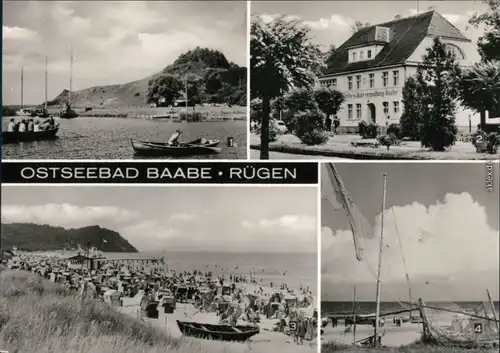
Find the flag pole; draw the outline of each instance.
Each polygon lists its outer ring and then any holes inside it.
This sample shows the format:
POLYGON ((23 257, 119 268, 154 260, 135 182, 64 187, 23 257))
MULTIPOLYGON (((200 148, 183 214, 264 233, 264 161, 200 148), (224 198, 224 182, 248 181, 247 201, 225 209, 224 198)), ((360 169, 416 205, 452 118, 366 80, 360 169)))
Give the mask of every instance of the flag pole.
POLYGON ((378 333, 380 310, 380 287, 381 283, 380 283, 383 246, 384 226, 384 214, 386 202, 386 193, 387 177, 387 173, 383 173, 383 198, 382 202, 381 225, 381 232, 379 253, 378 266, 377 280, 376 291, 376 313, 375 317, 374 338, 373 345, 376 347, 378 344, 378 333))

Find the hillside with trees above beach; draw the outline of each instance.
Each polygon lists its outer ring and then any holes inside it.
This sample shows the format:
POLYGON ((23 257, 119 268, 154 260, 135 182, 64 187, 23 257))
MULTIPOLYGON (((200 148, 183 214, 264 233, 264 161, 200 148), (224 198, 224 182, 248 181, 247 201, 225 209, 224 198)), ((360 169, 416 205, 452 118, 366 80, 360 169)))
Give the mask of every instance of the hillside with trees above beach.
MULTIPOLYGON (((246 91, 247 69, 229 61, 221 51, 197 47, 182 54, 172 63, 156 74, 139 80, 123 84, 90 87, 82 90, 71 92, 71 102, 74 107, 103 107, 138 106, 156 103, 151 94, 147 95, 151 90, 151 85, 163 78, 168 78, 169 82, 175 87, 175 99, 182 99, 186 82, 187 82, 189 100, 197 104, 206 103, 240 105, 246 105, 246 91)), ((48 106, 62 106, 68 101, 69 90, 65 89, 56 97, 48 102, 48 106)))
POLYGON ((96 225, 73 229, 66 229, 62 227, 56 227, 48 225, 42 225, 30 223, 1 223, 1 243, 3 249, 12 249, 15 245, 19 250, 30 251, 50 251, 55 250, 85 248, 89 246, 101 249, 105 252, 120 252, 135 253, 139 251, 118 233, 114 231, 96 225))

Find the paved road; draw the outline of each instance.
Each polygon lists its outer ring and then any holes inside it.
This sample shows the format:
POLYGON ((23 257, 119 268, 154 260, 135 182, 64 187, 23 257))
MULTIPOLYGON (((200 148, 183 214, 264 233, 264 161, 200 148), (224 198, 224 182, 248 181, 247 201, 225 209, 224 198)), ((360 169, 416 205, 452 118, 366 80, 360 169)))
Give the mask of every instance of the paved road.
MULTIPOLYGON (((302 155, 296 154, 291 154, 276 152, 270 152, 270 159, 289 160, 325 160, 334 161, 349 160, 351 159, 333 157, 319 156, 302 155)), ((251 149, 250 152, 251 159, 260 159, 260 151, 251 149)))

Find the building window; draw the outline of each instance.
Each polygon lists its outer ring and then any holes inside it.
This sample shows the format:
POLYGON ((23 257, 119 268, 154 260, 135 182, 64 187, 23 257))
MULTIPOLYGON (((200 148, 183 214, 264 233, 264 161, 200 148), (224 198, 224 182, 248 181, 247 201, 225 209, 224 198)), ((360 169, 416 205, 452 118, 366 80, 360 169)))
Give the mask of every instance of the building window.
POLYGON ((369 86, 370 88, 374 88, 375 84, 374 80, 375 78, 375 74, 371 73, 370 75, 369 73, 369 86))
POLYGON ((393 84, 394 86, 398 86, 399 84, 399 72, 400 71, 397 70, 393 71, 393 84))
POLYGON ((364 58, 364 51, 361 51, 360 54, 360 60, 363 60, 364 58))
POLYGON ((397 113, 395 114, 399 113, 400 109, 400 102, 398 101, 394 101, 393 104, 393 109, 394 113, 397 113))
POLYGON ((372 50, 368 50, 367 53, 367 57, 369 60, 372 56, 372 50))
POLYGON ((352 76, 348 76, 348 90, 352 90, 353 88, 353 78, 352 76))
POLYGON ((383 110, 384 114, 389 114, 389 103, 387 102, 383 102, 383 110))
POLYGON ((352 104, 348 104, 348 119, 352 119, 353 117, 353 106, 352 104))
POLYGON ((448 54, 454 55, 455 58, 459 60, 464 60, 465 58, 465 56, 462 50, 457 46, 453 44, 447 43, 445 45, 445 49, 448 54))
POLYGON ((361 75, 357 75, 356 78, 356 88, 359 89, 361 88, 361 75))
POLYGON ((356 103, 356 117, 359 121, 362 117, 362 105, 358 103, 357 105, 356 103))
POLYGON ((388 86, 389 73, 387 72, 383 72, 382 74, 383 82, 383 86, 386 87, 388 86))
POLYGON ((331 85, 332 87, 336 87, 337 85, 337 79, 335 78, 331 80, 331 85))
POLYGON ((356 61, 356 52, 353 52, 352 55, 352 61, 356 61))

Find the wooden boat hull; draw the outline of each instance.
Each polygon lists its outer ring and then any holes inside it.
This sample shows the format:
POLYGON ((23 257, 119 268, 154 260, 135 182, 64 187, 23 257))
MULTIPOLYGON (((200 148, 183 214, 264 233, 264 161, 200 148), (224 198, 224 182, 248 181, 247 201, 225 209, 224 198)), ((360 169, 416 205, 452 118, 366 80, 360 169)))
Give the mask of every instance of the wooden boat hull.
POLYGON ((176 156, 199 155, 204 155, 220 153, 222 151, 218 146, 221 141, 215 140, 209 140, 204 143, 200 139, 179 145, 180 146, 171 146, 165 143, 142 141, 131 139, 131 143, 135 153, 139 155, 156 156, 176 156))
POLYGON ((224 341, 229 341, 244 342, 253 336, 259 333, 260 331, 259 327, 255 326, 239 326, 202 324, 191 322, 184 322, 177 320, 177 324, 183 335, 197 338, 224 341))
POLYGON ((59 129, 57 126, 56 128, 49 130, 45 130, 34 132, 12 132, 2 131, 2 144, 12 143, 23 142, 35 141, 56 139, 57 137, 56 135, 59 129))

